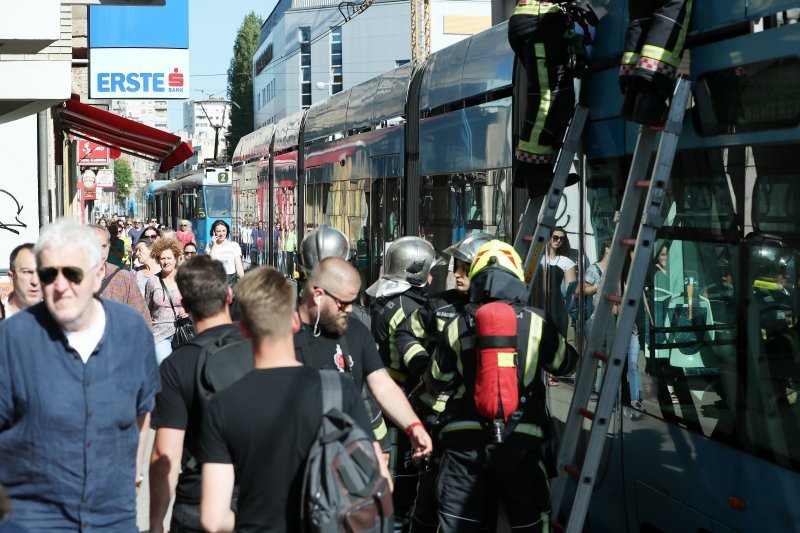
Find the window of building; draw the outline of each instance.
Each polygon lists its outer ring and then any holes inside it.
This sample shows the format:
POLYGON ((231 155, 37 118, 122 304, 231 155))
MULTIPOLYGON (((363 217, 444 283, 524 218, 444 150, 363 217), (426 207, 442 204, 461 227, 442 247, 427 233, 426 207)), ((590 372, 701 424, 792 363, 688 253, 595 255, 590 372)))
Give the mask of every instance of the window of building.
POLYGON ((343 90, 342 52, 342 31, 341 27, 332 27, 330 35, 331 51, 331 70, 330 74, 331 78, 331 94, 337 94, 343 90))
POLYGON ((310 26, 304 26, 299 28, 300 52, 300 74, 301 96, 301 104, 303 109, 307 109, 312 104, 311 85, 311 30, 310 26))

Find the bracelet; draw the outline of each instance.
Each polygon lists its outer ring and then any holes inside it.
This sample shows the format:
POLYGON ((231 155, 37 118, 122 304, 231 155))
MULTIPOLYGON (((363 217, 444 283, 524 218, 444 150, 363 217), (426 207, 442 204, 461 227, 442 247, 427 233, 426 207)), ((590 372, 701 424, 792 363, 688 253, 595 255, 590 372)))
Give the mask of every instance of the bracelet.
POLYGON ((419 421, 415 421, 408 425, 405 430, 407 434, 410 438, 415 427, 423 427, 423 423, 419 421))

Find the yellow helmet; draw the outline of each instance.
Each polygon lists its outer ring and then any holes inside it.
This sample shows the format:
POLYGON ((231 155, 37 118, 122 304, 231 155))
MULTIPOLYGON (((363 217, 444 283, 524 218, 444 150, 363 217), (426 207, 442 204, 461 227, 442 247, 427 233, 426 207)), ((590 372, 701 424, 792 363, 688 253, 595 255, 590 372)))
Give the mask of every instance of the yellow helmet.
POLYGON ((470 280, 477 274, 488 267, 500 267, 509 271, 522 281, 524 282, 524 273, 522 267, 522 261, 514 248, 509 244, 499 240, 491 240, 480 247, 472 264, 468 276, 470 280))

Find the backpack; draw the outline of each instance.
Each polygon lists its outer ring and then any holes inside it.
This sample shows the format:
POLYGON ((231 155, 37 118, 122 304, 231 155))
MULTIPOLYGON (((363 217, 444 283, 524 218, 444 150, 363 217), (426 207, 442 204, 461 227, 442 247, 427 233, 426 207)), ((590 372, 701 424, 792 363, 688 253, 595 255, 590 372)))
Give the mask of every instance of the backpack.
POLYGON ((220 336, 201 339, 196 338, 187 343, 196 345, 201 347, 198 357, 196 375, 196 385, 197 397, 204 407, 217 392, 236 382, 254 367, 251 342, 243 337, 237 328, 232 327, 220 336))
POLYGON ((377 533, 390 533, 393 528, 392 515, 393 511, 392 496, 386 479, 381 476, 379 463, 373 448, 373 437, 366 432, 347 414, 343 412, 343 397, 341 380, 337 372, 324 370, 319 372, 322 385, 322 421, 316 438, 311 446, 304 471, 301 508, 302 520, 306 533, 372 532, 377 533))

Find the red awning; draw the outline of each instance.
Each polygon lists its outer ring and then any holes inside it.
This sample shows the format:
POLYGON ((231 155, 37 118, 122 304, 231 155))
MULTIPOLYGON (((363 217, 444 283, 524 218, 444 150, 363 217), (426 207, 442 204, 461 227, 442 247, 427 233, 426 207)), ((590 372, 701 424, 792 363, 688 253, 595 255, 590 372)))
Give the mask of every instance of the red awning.
POLYGON ((165 173, 194 154, 191 144, 183 141, 177 136, 80 102, 80 96, 73 94, 71 98, 62 103, 58 110, 62 130, 77 137, 84 138, 134 156, 160 163, 159 172, 165 173))

